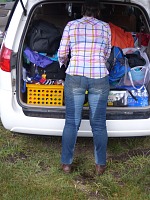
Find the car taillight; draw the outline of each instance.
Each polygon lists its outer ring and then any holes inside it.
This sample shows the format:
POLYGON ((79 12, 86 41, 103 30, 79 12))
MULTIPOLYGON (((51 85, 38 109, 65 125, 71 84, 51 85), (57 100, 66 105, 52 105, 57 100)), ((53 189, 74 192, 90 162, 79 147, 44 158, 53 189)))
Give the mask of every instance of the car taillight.
POLYGON ((0 56, 0 67, 3 71, 10 72, 11 71, 10 66, 10 59, 12 51, 12 50, 9 49, 4 46, 6 45, 3 44, 1 49, 0 56))

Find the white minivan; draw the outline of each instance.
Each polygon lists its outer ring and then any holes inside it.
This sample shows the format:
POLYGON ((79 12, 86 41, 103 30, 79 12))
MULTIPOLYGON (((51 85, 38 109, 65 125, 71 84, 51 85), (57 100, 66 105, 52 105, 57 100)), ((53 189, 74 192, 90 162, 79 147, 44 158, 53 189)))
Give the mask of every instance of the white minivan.
MULTIPOLYGON (((69 1, 61 0, 16 0, 13 7, 6 26, 4 39, 1 47, 0 58, 0 115, 3 126, 10 131, 22 133, 44 135, 61 136, 65 120, 65 105, 63 93, 63 85, 50 85, 45 88, 44 84, 34 84, 30 76, 27 77, 26 64, 28 65, 28 59, 25 59, 24 54, 25 47, 28 47, 27 38, 29 39, 29 33, 35 21, 44 20, 55 25, 60 31, 62 34, 63 29, 68 21, 81 17, 81 8, 84 1, 76 0, 69 1), (48 100, 55 92, 59 94, 59 99, 54 99, 54 103, 42 103, 46 95, 48 100), (35 98, 39 99, 34 101, 35 98)), ((131 33, 135 39, 135 34, 142 32, 149 34, 150 32, 150 0, 102 0, 100 2, 101 14, 101 18, 103 21, 110 22, 123 29, 131 33)), ((107 106, 107 128, 109 137, 119 137, 142 136, 146 136, 150 135, 150 103, 145 106, 107 106)), ((86 104, 83 109, 83 115, 81 125, 78 134, 79 136, 88 137, 92 136, 88 115, 89 108, 86 104)), ((150 94, 150 89, 149 84, 146 86, 149 96, 150 94)))

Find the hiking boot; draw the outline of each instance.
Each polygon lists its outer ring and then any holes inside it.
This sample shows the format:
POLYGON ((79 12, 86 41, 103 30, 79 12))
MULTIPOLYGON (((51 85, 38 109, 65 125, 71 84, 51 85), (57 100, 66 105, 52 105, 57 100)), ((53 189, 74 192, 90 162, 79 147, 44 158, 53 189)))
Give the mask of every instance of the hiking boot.
POLYGON ((104 173, 106 169, 106 165, 100 165, 96 164, 96 173, 98 176, 103 174, 104 173))

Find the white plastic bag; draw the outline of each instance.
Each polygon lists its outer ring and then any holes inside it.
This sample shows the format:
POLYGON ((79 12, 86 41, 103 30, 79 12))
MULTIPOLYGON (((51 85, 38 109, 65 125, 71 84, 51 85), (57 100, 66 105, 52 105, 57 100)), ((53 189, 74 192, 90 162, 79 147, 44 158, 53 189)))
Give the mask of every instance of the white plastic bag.
MULTIPOLYGON (((145 59, 146 63, 144 66, 137 66, 130 69, 130 71, 125 73, 124 77, 122 77, 118 85, 121 86, 131 86, 136 89, 138 86, 138 89, 140 85, 141 89, 144 85, 146 86, 150 80, 150 63, 148 57, 146 53, 139 50, 140 51, 140 55, 145 59)), ((138 50, 135 48, 128 48, 124 49, 124 51, 125 55, 128 51, 130 53, 136 51, 138 50)), ((128 66, 128 61, 126 58, 126 66, 128 66)))

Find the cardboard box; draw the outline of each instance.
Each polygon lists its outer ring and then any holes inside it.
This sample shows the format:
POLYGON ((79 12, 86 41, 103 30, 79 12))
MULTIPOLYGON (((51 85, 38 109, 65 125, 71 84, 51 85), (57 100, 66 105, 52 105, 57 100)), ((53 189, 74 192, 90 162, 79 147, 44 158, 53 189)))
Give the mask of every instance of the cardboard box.
POLYGON ((110 90, 107 103, 108 106, 116 106, 114 107, 119 106, 127 106, 128 92, 127 90, 120 90, 122 91, 118 90, 110 90))

